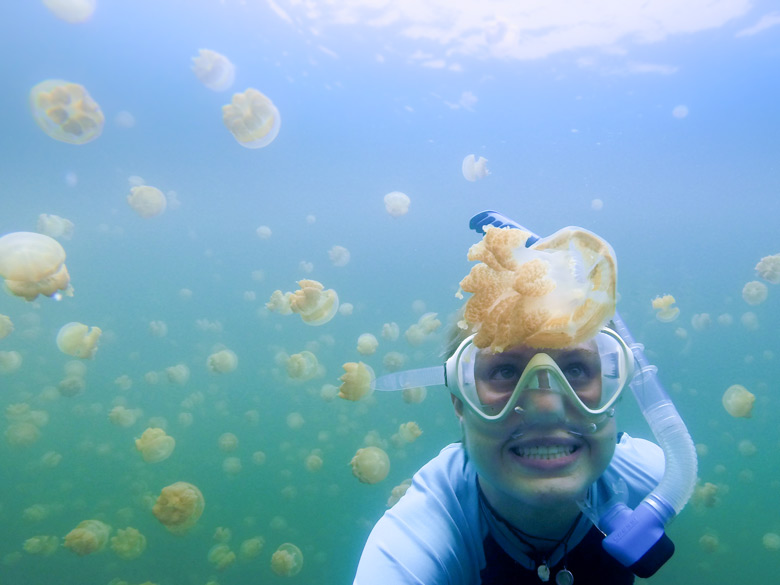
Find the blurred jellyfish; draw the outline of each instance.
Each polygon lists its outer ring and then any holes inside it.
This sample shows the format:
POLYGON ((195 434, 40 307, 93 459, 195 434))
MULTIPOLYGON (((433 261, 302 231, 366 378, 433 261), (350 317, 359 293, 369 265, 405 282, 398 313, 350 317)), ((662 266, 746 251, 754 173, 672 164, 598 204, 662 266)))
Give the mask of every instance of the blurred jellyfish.
POLYGON ((191 68, 201 83, 213 91, 224 91, 230 88, 234 81, 235 77, 235 68, 233 64, 227 57, 209 49, 199 49, 199 55, 192 58, 192 64, 191 68))
POLYGON ((753 312, 749 311, 742 314, 740 318, 741 324, 748 330, 753 331, 759 329, 759 323, 757 315, 753 312))
POLYGON ((353 304, 348 302, 346 303, 342 303, 339 307, 338 312, 343 316, 347 316, 352 315, 354 308, 353 304))
POLYGON ((41 294, 58 298, 61 290, 68 296, 73 295, 69 276, 65 263, 66 254, 61 245, 51 237, 33 232, 14 232, 0 238, 0 274, 5 280, 6 286, 11 293, 31 301, 41 294))
POLYGON ((404 355, 398 352, 392 351, 394 352, 388 352, 383 358, 383 367, 388 371, 393 372, 402 369, 406 359, 404 355))
POLYGON ((272 234, 270 227, 262 225, 256 229, 256 233, 260 239, 269 239, 272 234))
POLYGON ((663 296, 658 296, 652 300, 652 308, 657 311, 656 316, 657 319, 662 322, 670 322, 678 318, 680 312, 679 308, 671 306, 676 302, 674 297, 671 295, 665 295, 663 296))
POLYGON ((263 465, 265 462, 267 457, 264 451, 255 451, 252 455, 252 460, 254 464, 259 465, 263 465))
POLYGON ((357 343, 357 350, 360 354, 365 355, 371 355, 375 353, 378 346, 378 341, 374 335, 369 333, 364 333, 359 336, 357 343))
POLYGON ((228 373, 233 371, 237 368, 238 359, 235 353, 229 349, 223 349, 208 356, 207 361, 207 366, 209 370, 215 373, 228 373))
POLYGON ((28 538, 23 545, 23 549, 29 554, 45 556, 50 556, 56 552, 60 546, 60 538, 52 535, 41 535, 28 538))
POLYGON ((745 457, 750 457, 756 454, 758 450, 755 444, 751 441, 747 439, 742 439, 738 444, 738 450, 741 455, 745 457))
POLYGON ((392 489, 391 494, 387 502, 387 507, 389 508, 395 505, 405 494, 407 490, 411 487, 412 481, 411 479, 406 479, 400 484, 396 486, 392 489))
POLYGON ((126 428, 135 424, 142 414, 141 409, 129 409, 121 405, 117 405, 110 410, 108 417, 112 424, 126 428))
POLYGON ((688 116, 689 110, 687 106, 683 105, 678 105, 673 108, 672 113, 673 117, 678 119, 682 119, 688 116))
POLYGON ((596 198, 591 201, 591 209, 595 211, 599 211, 603 209, 604 201, 598 198, 596 198))
POLYGON ((723 313, 717 317, 717 321, 719 325, 725 326, 729 326, 733 324, 733 316, 728 313, 723 313))
POLYGON ((73 24, 81 23, 87 21, 92 15, 96 7, 96 0, 43 0, 44 5, 58 18, 66 22, 73 24))
POLYGON ((410 443, 415 441, 423 433, 419 426, 416 422, 408 422, 400 425, 398 432, 399 437, 405 442, 410 443))
POLYGON ((238 447, 239 442, 238 438, 234 433, 226 432, 221 435, 218 439, 218 446, 221 451, 226 452, 230 452, 235 451, 238 447))
POLYGON ((755 269, 759 276, 773 284, 780 284, 780 254, 777 254, 769 256, 763 257, 756 266, 755 269))
POLYGON ((384 196, 385 210, 393 217, 399 217, 406 214, 408 212, 410 204, 410 198, 402 192, 395 191, 389 193, 384 196))
POLYGON ((131 560, 140 556, 144 551, 146 547, 146 538, 136 529, 132 527, 117 530, 117 535, 111 538, 111 548, 119 557, 125 560, 131 560))
POLYGON ((86 359, 92 359, 97 351, 97 347, 102 331, 99 327, 90 327, 84 324, 77 322, 70 322, 65 325, 59 330, 56 341, 57 345, 61 352, 76 357, 86 359))
POLYGON ((414 404, 420 403, 424 401, 427 395, 427 391, 426 387, 414 387, 410 388, 404 388, 402 391, 402 395, 403 401, 407 403, 414 404))
POLYGON ((389 457, 386 452, 378 447, 370 446, 358 450, 350 463, 353 475, 362 483, 375 484, 385 479, 389 473, 390 465, 389 457))
POLYGON ((136 186, 131 188, 131 193, 127 197, 127 201, 130 206, 137 214, 143 218, 149 218, 154 217, 163 213, 167 206, 167 201, 164 194, 158 189, 154 187, 146 185, 136 186))
POLYGON ((0 339, 3 339, 9 336, 13 332, 14 328, 13 324, 11 320, 8 316, 0 314, 0 339))
POLYGON ((780 534, 769 532, 764 534, 762 538, 762 543, 765 549, 771 551, 776 551, 780 550, 780 534))
POLYGON ((30 92, 29 103, 34 119, 41 129, 52 138, 67 143, 81 145, 100 137, 104 124, 104 116, 98 105, 82 85, 61 80, 49 79, 34 86, 30 92))
POLYGON ((111 527, 104 523, 98 520, 91 519, 83 521, 74 529, 65 536, 64 546, 77 554, 81 556, 101 551, 105 546, 110 535, 111 527))
POLYGON ((249 88, 243 93, 237 93, 233 95, 231 103, 222 107, 223 117, 223 123, 242 146, 253 149, 267 146, 275 139, 278 134, 280 126, 280 115, 276 107, 269 98, 254 88, 249 88))
POLYGON ((722 398, 722 403, 725 409, 731 416, 736 417, 749 418, 752 414, 752 408, 756 397, 743 386, 735 383, 726 390, 722 398))
POLYGON ((329 257, 332 264, 337 267, 341 267, 345 266, 349 263, 350 259, 350 253, 348 249, 342 246, 334 245, 328 252, 329 257))
POLYGON ((711 316, 707 313, 702 313, 700 314, 694 314, 691 320, 691 324, 695 331, 702 331, 710 327, 711 323, 711 316))
POLYGON ((221 571, 224 570, 234 563, 236 559, 235 553, 231 550, 227 544, 217 544, 211 548, 207 556, 208 562, 212 564, 216 569, 221 571))
POLYGON ((291 355, 286 362, 286 369, 289 376, 294 379, 301 380, 309 380, 316 376, 319 372, 319 363, 316 356, 312 352, 304 351, 300 353, 291 355))
POLYGON ((239 548, 239 555, 242 560, 250 560, 258 557, 262 551, 265 541, 262 537, 258 536, 247 539, 242 542, 239 548))
POLYGON ((490 174, 490 173, 486 166, 487 161, 488 160, 481 156, 477 159, 474 154, 470 154, 463 159, 462 166, 462 173, 465 179, 472 182, 485 177, 490 174))
POLYGON ((271 568, 277 575, 284 576, 292 576, 296 575, 301 571, 303 564, 303 556, 301 550, 293 544, 289 543, 284 543, 274 552, 271 558, 271 568))
POLYGON ((74 229, 74 224, 69 220, 55 215, 39 214, 37 224, 37 231, 52 238, 59 238, 67 240, 72 237, 74 229))
POLYGON ((152 336, 161 338, 166 336, 168 331, 167 324, 163 321, 158 320, 154 320, 149 322, 148 328, 152 336))
POLYGON ((136 124, 136 120, 132 113, 124 110, 118 112, 114 119, 116 125, 121 128, 128 129, 134 127, 136 124))
POLYGON ((167 367, 165 370, 165 374, 169 382, 181 386, 186 384, 190 377, 190 368, 184 364, 178 364, 176 365, 167 367))
POLYGON ((742 290, 742 297, 747 303, 754 306, 763 303, 766 299, 768 295, 768 289, 766 285, 759 281, 752 281, 745 284, 742 290))
POLYGON ((202 514, 205 504, 203 496, 199 489, 192 484, 185 482, 177 482, 163 488, 152 510, 156 518, 171 532, 178 535, 185 534, 193 527, 202 514))
POLYGON ((298 412, 293 412, 288 414, 286 418, 286 422, 288 427, 293 430, 297 430, 301 429, 304 425, 305 421, 302 415, 298 412))
POLYGON ((718 550, 720 545, 719 538, 714 534, 708 532, 701 536, 699 540, 699 544, 702 549, 706 552, 714 552, 718 550))
POLYGON ((228 457, 223 460, 222 468, 225 473, 232 476, 238 475, 242 469, 242 465, 241 460, 237 457, 228 457))
POLYGON ((384 323, 383 325, 381 334, 382 338, 388 341, 394 341, 398 339, 400 332, 398 324, 394 322, 384 323))
POLYGON ((289 292, 284 293, 280 290, 276 290, 272 294, 269 300, 266 304, 267 309, 282 315, 287 315, 292 314, 291 301, 293 293, 289 292))
POLYGON ((332 384, 324 384, 320 390, 320 396, 324 401, 329 402, 333 401, 338 395, 339 391, 339 387, 332 384))
POLYGON ((135 440, 136 449, 141 452, 142 457, 146 462, 153 463, 160 462, 170 457, 175 447, 175 439, 164 432, 163 428, 154 428, 150 427, 145 430, 140 438, 135 440))
POLYGON ((323 464, 323 460, 321 456, 314 453, 307 456, 304 462, 305 468, 310 472, 317 472, 322 468, 323 464))
POLYGON ((340 387, 338 397, 352 401, 358 401, 372 394, 373 392, 372 384, 375 378, 372 368, 362 362, 347 362, 342 366, 346 373, 339 378, 342 382, 340 387))

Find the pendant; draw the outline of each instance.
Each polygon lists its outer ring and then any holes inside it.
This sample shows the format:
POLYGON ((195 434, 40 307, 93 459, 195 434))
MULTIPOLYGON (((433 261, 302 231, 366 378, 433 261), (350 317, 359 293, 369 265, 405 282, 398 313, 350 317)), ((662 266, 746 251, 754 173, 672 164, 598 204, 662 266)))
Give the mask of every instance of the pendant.
POLYGON ((538 576, 542 582, 548 582, 550 578, 550 571, 549 567, 545 562, 538 566, 537 571, 538 576))
POLYGON ((557 585, 572 585, 574 581, 573 575, 568 569, 564 568, 556 574, 555 581, 557 585))

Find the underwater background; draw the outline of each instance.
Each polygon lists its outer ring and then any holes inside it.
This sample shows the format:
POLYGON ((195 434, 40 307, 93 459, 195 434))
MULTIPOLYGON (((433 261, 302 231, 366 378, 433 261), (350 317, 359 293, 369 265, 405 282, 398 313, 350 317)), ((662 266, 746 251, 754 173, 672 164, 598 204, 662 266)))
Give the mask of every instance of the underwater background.
MULTIPOLYGON (((446 389, 430 387, 423 402, 405 401, 400 393, 377 393, 356 403, 333 396, 346 362, 364 361, 380 375, 402 359, 404 369, 437 365, 458 300, 458 283, 470 270, 466 252, 480 237, 467 227, 471 215, 495 208, 543 236, 573 224, 594 231, 612 244, 619 262, 619 311, 655 365, 698 446, 700 486, 692 501, 669 528, 678 552, 649 582, 661 584, 774 582, 780 562, 779 358, 780 290, 755 273, 761 258, 780 253, 780 13, 773 2, 739 0, 520 2, 225 0, 99 0, 63 1, 1 3, 0 42, 3 58, 0 108, 0 234, 37 230, 40 213, 72 221, 73 235, 61 237, 74 294, 61 300, 0 295, 0 311, 15 327, 0 343, 0 585, 68 584, 350 583, 367 533, 386 508, 391 491, 460 434, 446 389), (54 139, 36 125, 28 94, 47 78, 83 84, 106 118, 100 137, 79 146, 54 139), (272 99, 281 121, 277 137, 264 148, 243 148, 222 122, 222 106, 251 86, 272 99), (295 292, 301 279, 313 279, 338 292, 340 311, 319 327, 265 308, 274 291, 295 292), (63 546, 65 535, 89 518, 143 534, 147 547, 135 559, 122 559, 107 541, 102 550, 81 556, 63 546), (204 513, 186 535, 171 534, 151 511, 163 487, 182 481, 196 485, 205 499, 204 513), (235 64, 235 82, 222 92, 208 89, 190 69, 199 49, 215 50, 235 64), (81 361, 57 349, 58 330, 71 321, 103 329, 95 357, 81 361), (349 464, 356 451, 369 444, 384 448, 391 462, 387 478, 373 485, 357 481, 349 464), (134 443, 148 427, 163 428, 176 442, 169 458, 146 462, 134 443), (144 219, 127 202, 132 186, 156 186, 169 200, 164 214, 144 219), (734 383, 756 395, 751 418, 732 418, 720 401, 734 383), (303 554, 303 568, 292 577, 271 570, 271 555, 284 543, 293 543, 303 554), (206 365, 210 355, 226 348, 239 358, 235 370, 217 374, 206 365), (658 320, 651 300, 673 294, 680 315, 671 323, 658 320), (288 370, 290 355, 314 353, 317 370, 297 379, 288 370), (486 159, 487 176, 466 181, 461 164, 470 153, 486 159), (754 280, 767 284, 768 298, 752 305, 743 298, 743 287, 754 280), (409 196, 409 211, 389 213, 383 197, 396 190, 409 196), (415 421, 423 433, 412 443, 398 438, 399 425, 415 421), (413 326, 431 311, 442 324, 420 336, 413 326), (356 340, 366 332, 377 337, 376 353, 359 353, 356 340), (27 541, 44 535, 57 545, 41 551, 27 541), (68 22, 68 5, 87 7, 77 22, 68 22)), ((628 392, 619 407, 619 427, 635 436, 652 437, 628 392)))

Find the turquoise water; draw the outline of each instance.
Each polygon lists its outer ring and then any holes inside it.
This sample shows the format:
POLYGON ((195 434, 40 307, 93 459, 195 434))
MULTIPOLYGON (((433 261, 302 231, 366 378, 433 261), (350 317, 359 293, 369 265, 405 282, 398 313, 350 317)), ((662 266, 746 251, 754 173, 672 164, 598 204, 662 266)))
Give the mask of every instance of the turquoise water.
MULTIPOLYGON (((660 372, 697 444, 703 445, 699 477, 718 487, 716 505, 690 504, 670 528, 678 552, 652 583, 773 581, 780 553, 762 546, 764 533, 780 533, 780 476, 772 461, 778 445, 778 290, 775 284, 762 304, 749 306, 740 294, 762 256, 780 253, 778 156, 780 19, 771 2, 740 1, 662 3, 593 2, 579 13, 548 3, 517 3, 371 2, 112 2, 101 0, 89 21, 73 25, 58 18, 41 2, 5 3, 0 9, 2 52, 0 234, 35 230, 39 213, 55 214, 74 222, 73 236, 62 240, 75 296, 31 301, 0 294, 0 313, 10 317, 16 330, 0 342, 0 352, 19 351, 21 367, 0 375, 0 403, 42 412, 38 439, 23 447, 7 439, 12 421, 2 418, 0 505, 0 584, 79 583, 236 584, 250 582, 349 583, 369 529, 385 509, 389 492, 460 434, 446 393, 434 388, 420 405, 386 394, 355 403, 321 398, 322 385, 339 383, 343 362, 362 360, 381 373, 385 354, 400 351, 409 367, 436 365, 449 316, 463 303, 454 296, 470 266, 465 253, 479 238, 467 229, 468 219, 483 208, 499 209, 543 235, 576 224, 606 237, 619 256, 620 311, 660 372), (48 78, 83 84, 106 116, 102 136, 82 146, 53 140, 37 127, 28 105, 29 89, 48 78), (121 560, 110 548, 81 557, 61 546, 48 557, 25 552, 24 541, 38 535, 64 536, 86 519, 99 519, 116 531, 132 525, 147 538, 146 550, 135 560, 121 560), (270 97, 282 118, 278 137, 265 149, 243 149, 222 123, 221 107, 251 86, 270 97), (264 309, 274 290, 293 291, 304 277, 319 280, 354 309, 317 328, 264 309), (179 480, 196 484, 205 497, 205 511, 189 534, 176 537, 159 524, 150 509, 162 488, 179 480), (95 359, 85 360, 84 391, 68 398, 57 391, 72 357, 59 352, 55 340, 60 327, 73 320, 103 329, 95 359), (219 51, 236 64, 235 84, 223 93, 205 88, 189 67, 201 47, 219 51), (348 462, 368 442, 383 445, 392 461, 389 477, 373 486, 357 482, 348 462), (208 558, 219 526, 231 530, 228 546, 238 554, 242 542, 258 535, 266 542, 259 556, 219 570, 208 558), (141 219, 126 202, 134 175, 170 196, 165 214, 141 219), (146 463, 133 443, 148 426, 163 426, 177 444, 169 459, 146 463), (734 419, 723 410, 720 396, 737 382, 757 396, 752 419, 734 419), (288 541, 303 551, 304 567, 295 577, 279 577, 270 570, 271 554, 288 541), (317 355, 321 372, 306 382, 289 378, 284 359, 305 349, 317 355), (444 325, 418 346, 408 344, 402 333, 426 312, 436 312, 444 325), (670 324, 656 320, 650 301, 661 294, 674 294, 681 316, 670 324), (207 356, 224 347, 236 352, 236 371, 216 375, 206 367, 207 356), (489 176, 466 182, 460 164, 469 153, 488 158, 489 176), (392 218, 382 200, 392 190, 409 195, 409 213, 392 218), (111 424, 108 414, 117 404, 143 412, 129 428, 111 424), (391 441, 401 423, 417 421, 424 434, 402 447, 391 441), (355 347, 362 332, 379 338, 377 353, 363 357, 355 347), (181 363, 191 372, 185 384, 169 382, 164 370, 181 363), (349 264, 334 267, 328 253, 335 244, 350 250, 349 264), (239 437, 236 451, 221 451, 217 439, 228 431, 239 437), (383 339, 382 326, 397 322, 400 339, 383 339), (698 331, 690 320, 705 312, 712 325, 698 331), (231 473, 222 467, 229 456, 239 458, 242 469, 231 473), (324 462, 317 472, 304 465, 313 452, 324 462), (748 310, 758 318, 756 330, 740 324, 748 310), (153 336, 151 321, 165 322, 167 335, 153 336), (290 413, 301 414, 303 426, 287 424, 290 413), (255 233, 263 224, 273 231, 267 240, 255 233), (125 391, 115 381, 123 375, 133 384, 125 391)), ((623 400, 620 427, 640 437, 650 434, 629 399, 623 400)))

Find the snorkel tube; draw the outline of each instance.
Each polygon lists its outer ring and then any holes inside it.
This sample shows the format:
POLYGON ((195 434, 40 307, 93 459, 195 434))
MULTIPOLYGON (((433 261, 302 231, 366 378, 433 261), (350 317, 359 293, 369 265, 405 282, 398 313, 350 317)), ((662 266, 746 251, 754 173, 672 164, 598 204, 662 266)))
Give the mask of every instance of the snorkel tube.
MULTIPOLYGON (((674 553, 674 545, 664 532, 664 528, 683 508, 693 492, 697 476, 697 460, 694 445, 685 425, 658 378, 656 367, 648 363, 641 344, 637 343, 618 313, 612 318, 617 332, 631 349, 637 364, 636 372, 629 384, 642 412, 665 455, 665 472, 658 486, 633 510, 626 503, 625 486, 612 486, 614 495, 604 506, 597 509, 580 502, 582 510, 606 536, 602 543, 607 552, 639 577, 646 578, 654 574, 674 553)), ((517 223, 494 211, 484 211, 471 218, 469 228, 483 234, 486 226, 519 228, 534 234, 517 223)), ((527 248, 540 238, 533 234, 525 243, 527 248)))

